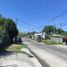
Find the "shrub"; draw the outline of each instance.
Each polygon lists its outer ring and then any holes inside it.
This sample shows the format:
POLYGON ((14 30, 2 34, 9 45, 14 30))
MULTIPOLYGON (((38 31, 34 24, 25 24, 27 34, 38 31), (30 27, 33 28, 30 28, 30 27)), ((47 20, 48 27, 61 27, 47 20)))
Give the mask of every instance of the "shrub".
POLYGON ((0 50, 2 50, 9 46, 10 44, 10 39, 8 34, 4 32, 1 32, 0 30, 0 50))
POLYGON ((9 46, 10 46, 13 41, 13 38, 17 36, 18 35, 18 31, 15 23, 12 19, 8 19, 6 18, 0 17, 0 49, 4 49, 9 46))

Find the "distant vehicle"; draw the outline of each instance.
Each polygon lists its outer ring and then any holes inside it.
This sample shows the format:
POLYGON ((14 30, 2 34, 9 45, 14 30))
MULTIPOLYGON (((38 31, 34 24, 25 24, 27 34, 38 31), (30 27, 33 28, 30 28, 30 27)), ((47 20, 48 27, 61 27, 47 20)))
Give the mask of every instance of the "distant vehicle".
POLYGON ((64 41, 67 46, 67 37, 64 37, 63 39, 63 43, 64 41))
POLYGON ((42 36, 38 35, 37 40, 39 42, 41 42, 41 37, 42 36))
POLYGON ((22 42, 22 40, 20 36, 17 40, 17 42, 22 42))
POLYGON ((22 41, 21 37, 16 37, 15 39, 15 43, 22 43, 22 41))

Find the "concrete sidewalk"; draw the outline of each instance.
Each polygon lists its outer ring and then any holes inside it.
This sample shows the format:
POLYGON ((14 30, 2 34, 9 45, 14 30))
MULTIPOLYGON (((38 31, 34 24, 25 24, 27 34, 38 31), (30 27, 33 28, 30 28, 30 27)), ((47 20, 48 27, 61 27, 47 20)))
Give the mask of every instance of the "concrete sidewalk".
POLYGON ((2 66, 3 67, 43 67, 41 65, 35 57, 36 56, 32 55, 30 51, 26 48, 23 48, 20 50, 24 52, 22 53, 14 53, 7 56, 2 57, 1 55, 0 60, 0 67, 2 66), (29 55, 31 56, 28 56, 29 55))

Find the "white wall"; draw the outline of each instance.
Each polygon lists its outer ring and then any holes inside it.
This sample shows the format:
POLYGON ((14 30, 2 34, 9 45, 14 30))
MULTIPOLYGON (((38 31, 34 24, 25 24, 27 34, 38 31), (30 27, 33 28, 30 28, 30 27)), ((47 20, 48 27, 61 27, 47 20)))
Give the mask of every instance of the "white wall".
POLYGON ((62 43, 63 41, 61 37, 51 37, 51 40, 54 41, 62 43))

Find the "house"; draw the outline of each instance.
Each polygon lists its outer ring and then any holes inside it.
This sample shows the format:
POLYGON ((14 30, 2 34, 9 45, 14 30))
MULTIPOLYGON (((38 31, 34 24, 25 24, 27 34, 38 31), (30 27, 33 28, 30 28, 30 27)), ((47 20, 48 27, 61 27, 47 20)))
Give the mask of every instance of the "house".
POLYGON ((63 41, 63 39, 61 35, 57 34, 52 34, 50 39, 53 41, 57 42, 58 44, 59 42, 62 43, 63 41))
POLYGON ((45 39, 45 32, 38 32, 40 33, 36 33, 34 34, 34 38, 36 41, 38 36, 39 36, 43 39, 45 39))

